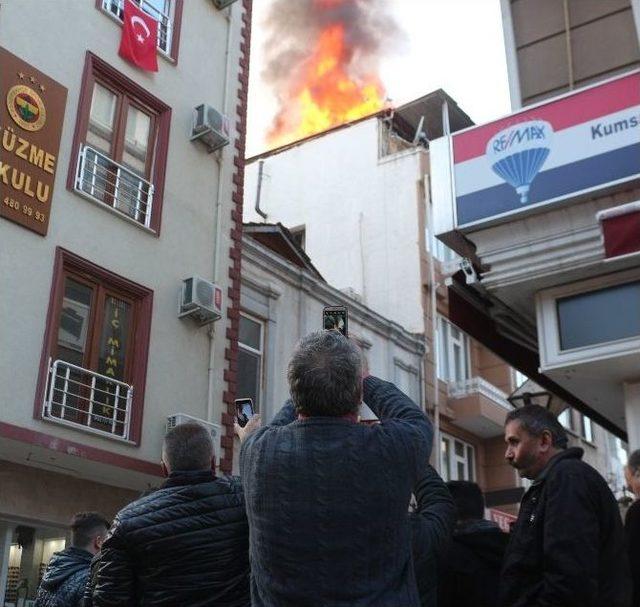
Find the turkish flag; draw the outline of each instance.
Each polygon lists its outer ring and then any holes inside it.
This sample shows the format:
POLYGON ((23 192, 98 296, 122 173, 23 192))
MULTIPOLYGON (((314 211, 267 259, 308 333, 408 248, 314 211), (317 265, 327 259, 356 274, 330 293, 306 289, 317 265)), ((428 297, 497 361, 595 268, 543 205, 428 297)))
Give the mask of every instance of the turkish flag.
POLYGON ((141 68, 150 71, 158 72, 157 49, 158 22, 149 15, 141 10, 138 6, 129 0, 125 0, 124 7, 124 21, 119 51, 120 56, 141 68))

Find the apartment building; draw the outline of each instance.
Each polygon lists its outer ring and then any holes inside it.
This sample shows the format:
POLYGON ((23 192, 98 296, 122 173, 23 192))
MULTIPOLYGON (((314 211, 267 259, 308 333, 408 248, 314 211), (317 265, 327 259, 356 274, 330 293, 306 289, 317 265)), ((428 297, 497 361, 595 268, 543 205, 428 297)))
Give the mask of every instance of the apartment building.
POLYGON ((30 604, 50 555, 65 545, 67 523, 75 511, 97 510, 108 516, 162 480, 159 465, 161 442, 167 426, 191 417, 208 422, 217 445, 218 468, 229 473, 233 458, 233 401, 237 384, 229 369, 236 363, 240 296, 240 251, 242 188, 251 1, 136 0, 125 7, 122 0, 39 2, 2 2, 0 25, 1 145, 0 152, 0 310, 6 320, 0 333, 0 595, 1 605, 30 604), (121 40, 129 34, 131 45, 152 45, 144 60, 158 68, 142 69, 118 53, 121 40))
POLYGON ((640 3, 636 0, 615 0, 610 2, 501 0, 513 115, 431 142, 436 234, 466 260, 467 273, 455 275, 449 288, 450 310, 453 321, 542 387, 544 393, 558 398, 574 410, 564 424, 590 442, 590 432, 574 418, 590 419, 615 436, 609 453, 618 453, 624 440, 632 450, 640 447, 640 333, 638 311, 640 304, 640 201, 640 3))
MULTIPOLYGON (((445 127, 455 131, 473 125, 470 119, 444 91, 439 90, 391 111, 387 110, 252 158, 246 161, 244 219, 257 225, 282 222, 307 253, 322 276, 343 295, 335 294, 336 299, 347 298, 400 325, 404 330, 423 337, 428 348, 419 372, 411 374, 406 389, 436 417, 436 464, 446 479, 476 479, 487 493, 488 506, 507 513, 514 512, 523 488, 514 471, 504 463, 503 422, 511 406, 506 398, 516 386, 513 370, 449 320, 446 279, 459 268, 459 256, 433 239, 429 179, 429 141, 441 136, 445 127)), ((393 368, 383 364, 379 368, 384 377, 394 381, 393 368)), ((368 352, 371 358, 379 356, 374 345, 368 352)), ((317 326, 306 320, 305 329, 317 326)))

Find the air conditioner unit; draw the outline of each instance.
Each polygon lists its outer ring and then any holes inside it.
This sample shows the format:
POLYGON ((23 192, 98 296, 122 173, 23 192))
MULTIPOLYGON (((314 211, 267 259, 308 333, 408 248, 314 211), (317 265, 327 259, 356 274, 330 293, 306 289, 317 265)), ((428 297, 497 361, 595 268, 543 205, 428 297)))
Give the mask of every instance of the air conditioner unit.
POLYGON ((200 104, 194 108, 194 112, 191 139, 192 141, 198 139, 207 145, 211 152, 223 147, 229 143, 229 135, 230 131, 228 118, 214 108, 206 104, 200 104))
POLYGON ((189 422, 195 422, 205 427, 209 432, 213 441, 216 464, 218 466, 220 465, 221 457, 221 447, 220 440, 222 433, 222 425, 210 422, 182 413, 177 413, 167 417, 166 432, 167 432, 181 424, 189 422))
POLYGON ((211 282, 194 276, 184 280, 180 293, 179 308, 179 318, 190 316, 201 325, 209 324, 221 318, 222 314, 222 289, 218 286, 211 282))
POLYGON ((216 7, 220 10, 221 10, 227 7, 237 0, 213 0, 214 3, 216 7))

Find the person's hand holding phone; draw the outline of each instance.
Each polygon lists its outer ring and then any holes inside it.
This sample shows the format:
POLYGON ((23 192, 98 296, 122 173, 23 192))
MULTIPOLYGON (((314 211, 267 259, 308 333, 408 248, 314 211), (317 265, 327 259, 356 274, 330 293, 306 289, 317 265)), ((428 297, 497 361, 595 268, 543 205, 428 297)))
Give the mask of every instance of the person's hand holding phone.
POLYGON ((235 433, 238 437, 241 443, 252 433, 256 430, 261 426, 261 416, 258 414, 254 414, 248 421, 245 426, 240 426, 237 420, 234 424, 235 433))

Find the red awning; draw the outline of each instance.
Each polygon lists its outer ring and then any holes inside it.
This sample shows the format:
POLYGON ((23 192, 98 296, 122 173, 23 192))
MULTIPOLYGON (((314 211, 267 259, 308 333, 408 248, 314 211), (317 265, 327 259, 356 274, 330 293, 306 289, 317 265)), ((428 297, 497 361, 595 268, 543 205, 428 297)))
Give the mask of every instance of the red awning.
POLYGON ((596 215, 600 222, 604 240, 605 258, 612 258, 640 252, 640 201, 623 205, 601 211, 596 215))

